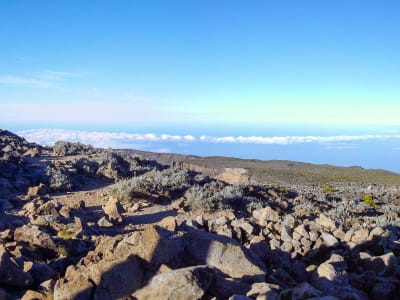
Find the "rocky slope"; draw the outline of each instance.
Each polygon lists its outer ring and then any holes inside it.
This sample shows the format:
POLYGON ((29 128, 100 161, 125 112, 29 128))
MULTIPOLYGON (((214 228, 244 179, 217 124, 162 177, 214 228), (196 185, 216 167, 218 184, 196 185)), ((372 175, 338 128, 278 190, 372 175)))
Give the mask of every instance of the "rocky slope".
POLYGON ((39 147, 7 131, 0 131, 0 299, 380 299, 400 299, 400 186, 346 182, 326 182, 322 185, 264 183, 250 180, 245 170, 236 167, 214 174, 205 175, 198 170, 189 170, 179 163, 169 167, 142 155, 128 155, 123 152, 96 149, 82 144, 58 143, 52 149, 39 147))

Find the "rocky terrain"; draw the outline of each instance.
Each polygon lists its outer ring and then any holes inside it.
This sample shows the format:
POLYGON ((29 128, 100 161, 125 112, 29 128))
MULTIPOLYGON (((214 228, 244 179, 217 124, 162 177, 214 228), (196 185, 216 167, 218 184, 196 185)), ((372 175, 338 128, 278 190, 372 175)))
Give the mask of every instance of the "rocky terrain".
POLYGON ((309 183, 283 180, 269 175, 267 182, 253 176, 251 170, 235 165, 213 170, 175 161, 161 161, 143 154, 97 149, 77 143, 60 142, 50 149, 31 143, 7 131, 0 130, 0 299, 327 299, 400 299, 400 185, 373 180, 327 180, 309 183))

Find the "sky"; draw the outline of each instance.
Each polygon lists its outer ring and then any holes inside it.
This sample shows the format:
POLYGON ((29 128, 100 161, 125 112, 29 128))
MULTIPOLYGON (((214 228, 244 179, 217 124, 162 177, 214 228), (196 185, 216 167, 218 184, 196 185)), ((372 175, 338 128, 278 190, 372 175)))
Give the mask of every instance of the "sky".
POLYGON ((396 1, 153 1, 16 1, 0 2, 0 125, 4 127, 17 122, 43 125, 72 124, 115 126, 122 128, 128 124, 145 127, 156 124, 160 126, 216 126, 223 124, 262 126, 266 124, 307 124, 337 126, 349 125, 358 126, 400 125, 400 2, 396 1))

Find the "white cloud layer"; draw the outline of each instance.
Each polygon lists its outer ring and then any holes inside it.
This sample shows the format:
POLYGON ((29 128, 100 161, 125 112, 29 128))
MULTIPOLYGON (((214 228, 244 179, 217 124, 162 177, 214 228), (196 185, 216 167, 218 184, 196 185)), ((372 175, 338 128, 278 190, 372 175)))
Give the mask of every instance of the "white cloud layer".
POLYGON ((257 136, 231 136, 215 137, 203 135, 199 137, 191 135, 177 135, 148 133, 144 134, 138 133, 91 131, 70 130, 58 129, 35 129, 31 130, 24 130, 17 133, 24 137, 29 141, 38 143, 44 145, 52 145, 57 141, 63 140, 65 141, 80 142, 92 145, 96 147, 111 147, 116 148, 128 144, 151 142, 183 142, 190 143, 194 142, 209 143, 253 144, 260 144, 271 145, 276 144, 280 145, 310 143, 344 143, 358 141, 396 139, 400 139, 400 134, 368 135, 348 135, 326 136, 273 136, 269 137, 257 136))

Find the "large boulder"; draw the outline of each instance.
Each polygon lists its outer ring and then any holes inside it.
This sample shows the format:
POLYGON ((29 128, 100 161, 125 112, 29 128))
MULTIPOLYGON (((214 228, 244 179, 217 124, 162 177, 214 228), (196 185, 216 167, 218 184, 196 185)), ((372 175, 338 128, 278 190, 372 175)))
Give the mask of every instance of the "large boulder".
POLYGON ((103 207, 102 207, 104 212, 108 217, 111 222, 115 221, 120 222, 122 222, 122 218, 121 215, 123 212, 123 208, 122 206, 116 198, 112 197, 111 197, 103 207))
POLYGON ((33 283, 33 279, 29 273, 25 272, 17 266, 10 256, 6 249, 2 246, 0 246, 0 284, 3 284, 18 287, 24 287, 28 286, 33 283))
POLYGON ((147 269, 152 271, 156 271, 163 264, 167 265, 174 268, 183 267, 184 265, 183 257, 184 253, 184 233, 180 233, 176 234, 160 227, 151 225, 146 225, 140 230, 134 232, 126 236, 116 247, 116 252, 127 253, 131 253, 137 255, 148 264, 147 269))
POLYGON ((266 268, 263 262, 259 260, 257 256, 252 251, 247 249, 242 246, 235 240, 225 237, 187 227, 187 235, 185 239, 185 253, 192 262, 196 264, 206 264, 215 267, 230 277, 239 279, 260 280, 265 279, 266 273, 266 268))
POLYGON ((212 269, 207 266, 194 266, 196 267, 191 267, 179 269, 157 275, 151 279, 150 283, 133 294, 138 299, 157 299, 161 300, 176 299, 186 300, 197 299, 202 299, 208 289, 211 285, 214 279, 214 274, 212 269))
POLYGON ((57 281, 55 286, 54 295, 54 300, 89 299, 93 293, 95 299, 118 299, 129 295, 139 288, 143 285, 144 273, 141 261, 137 256, 133 255, 124 256, 121 252, 118 255, 107 257, 91 264, 74 266, 68 268, 64 278, 57 281))
POLYGON ((77 266, 68 268, 64 278, 57 281, 55 291, 55 299, 65 300, 70 299, 75 299, 79 296, 83 299, 88 295, 93 294, 95 299, 118 299, 132 294, 133 292, 142 287, 145 282, 145 275, 150 275, 154 273, 162 264, 174 266, 181 260, 183 249, 183 241, 173 236, 171 232, 151 225, 148 225, 139 230, 127 235, 100 238, 94 251, 89 252, 87 256, 80 261, 77 266))
POLYGON ((14 233, 14 241, 21 241, 46 249, 50 250, 57 253, 57 249, 56 245, 50 236, 46 233, 40 230, 38 226, 32 225, 24 225, 17 228, 14 233))

